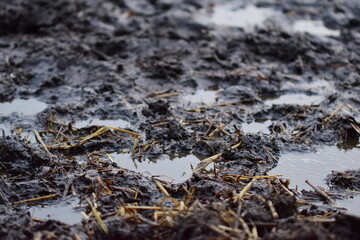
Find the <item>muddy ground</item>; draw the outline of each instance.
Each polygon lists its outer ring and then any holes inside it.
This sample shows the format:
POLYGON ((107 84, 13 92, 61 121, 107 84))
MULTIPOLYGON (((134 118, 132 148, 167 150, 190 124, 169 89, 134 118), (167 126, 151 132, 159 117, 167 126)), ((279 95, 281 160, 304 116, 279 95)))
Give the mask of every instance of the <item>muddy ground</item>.
MULTIPOLYGON (((51 1, 29 0, 0 0, 0 102, 10 102, 15 99, 36 99, 49 105, 38 113, 25 116, 18 113, 0 114, 0 123, 13 126, 12 132, 0 138, 0 239, 263 239, 359 239, 360 218, 348 214, 315 192, 302 192, 289 186, 289 182, 265 174, 277 164, 281 153, 290 151, 307 152, 324 145, 358 146, 360 131, 360 4, 359 0, 305 1, 250 1, 260 7, 270 8, 281 12, 293 20, 304 19, 322 20, 327 28, 340 31, 338 36, 322 37, 302 32, 287 31, 272 23, 249 30, 201 23, 196 18, 202 12, 211 11, 219 2, 195 0, 150 0, 146 1, 114 0, 57 0, 51 1), (155 158, 165 154, 196 154, 205 160, 193 167, 192 177, 182 183, 172 183, 128 170, 111 161, 107 153, 131 153, 134 159, 155 158), (79 199, 83 220, 75 224, 32 217, 28 208, 40 204, 55 205, 74 197, 79 199), (266 100, 292 93, 323 97, 317 104, 265 104, 266 100), (121 119, 129 122, 131 127, 111 128, 95 125, 79 128, 73 124, 85 119, 121 119), (199 102, 185 103, 182 98, 201 89, 216 91, 216 101, 206 104, 199 102), (244 133, 241 125, 255 121, 272 120, 268 133, 244 133), (332 88, 323 92, 309 86, 321 79, 332 88), (314 205, 305 201, 309 194, 325 203, 314 205), (37 143, 25 135, 35 129, 38 133, 37 143)), ((329 172, 328 183, 335 191, 345 194, 359 192, 359 170, 352 169, 345 172, 329 172)))

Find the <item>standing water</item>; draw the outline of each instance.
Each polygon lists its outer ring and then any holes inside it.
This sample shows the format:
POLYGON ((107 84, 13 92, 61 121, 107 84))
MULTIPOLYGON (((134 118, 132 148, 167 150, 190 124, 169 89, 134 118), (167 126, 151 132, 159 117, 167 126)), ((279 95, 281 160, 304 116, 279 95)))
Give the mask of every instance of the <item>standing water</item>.
POLYGON ((47 107, 47 104, 39 101, 35 99, 16 99, 11 102, 6 102, 0 103, 0 115, 8 115, 14 112, 16 112, 20 114, 29 115, 33 115, 42 111, 47 107))
POLYGON ((200 161, 196 156, 190 154, 188 155, 183 155, 173 156, 165 155, 153 160, 147 159, 133 159, 130 154, 111 154, 113 160, 117 163, 119 167, 156 177, 163 180, 178 183, 190 178, 192 176, 192 172, 191 165, 195 168, 200 161))
POLYGON ((309 20, 299 19, 292 21, 290 16, 272 8, 260 8, 254 5, 239 6, 238 1, 231 1, 225 4, 218 4, 213 7, 211 14, 199 14, 198 21, 203 24, 213 24, 221 26, 236 27, 247 29, 257 26, 265 25, 269 20, 275 23, 284 29, 293 32, 305 32, 316 36, 327 37, 335 37, 340 36, 340 31, 327 28, 321 20, 309 20))
MULTIPOLYGON (((359 145, 350 150, 343 150, 336 147, 324 147, 313 153, 287 153, 282 155, 279 160, 278 164, 275 168, 268 172, 269 175, 283 175, 283 178, 290 179, 290 187, 294 188, 296 186, 300 189, 313 190, 310 186, 305 183, 305 180, 309 180, 309 182, 316 186, 326 187, 325 177, 333 171, 343 171, 351 169, 360 169, 360 147, 359 145)), ((349 213, 360 215, 360 196, 355 196, 355 198, 342 201, 339 201, 339 205, 348 208, 349 213)))

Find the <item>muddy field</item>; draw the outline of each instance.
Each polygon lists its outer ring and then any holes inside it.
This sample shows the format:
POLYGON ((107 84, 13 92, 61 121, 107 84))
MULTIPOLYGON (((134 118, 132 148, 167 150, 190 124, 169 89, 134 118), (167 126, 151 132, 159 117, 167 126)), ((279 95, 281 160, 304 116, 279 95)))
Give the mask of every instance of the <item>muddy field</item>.
POLYGON ((360 228, 360 4, 358 0, 217 1, 197 0, 59 0, 50 1, 29 0, 0 0, 0 239, 360 239, 360 228))

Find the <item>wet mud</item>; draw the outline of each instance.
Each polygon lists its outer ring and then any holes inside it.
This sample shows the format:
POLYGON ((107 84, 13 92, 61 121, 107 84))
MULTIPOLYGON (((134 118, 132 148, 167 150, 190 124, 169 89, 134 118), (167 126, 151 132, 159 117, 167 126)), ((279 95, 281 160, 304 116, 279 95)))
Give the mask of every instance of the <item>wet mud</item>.
POLYGON ((360 4, 357 0, 309 1, 256 1, 158 0, 154 1, 102 0, 59 0, 46 2, 38 0, 0 0, 0 239, 357 239, 359 235, 360 211, 359 135, 360 131, 360 4))

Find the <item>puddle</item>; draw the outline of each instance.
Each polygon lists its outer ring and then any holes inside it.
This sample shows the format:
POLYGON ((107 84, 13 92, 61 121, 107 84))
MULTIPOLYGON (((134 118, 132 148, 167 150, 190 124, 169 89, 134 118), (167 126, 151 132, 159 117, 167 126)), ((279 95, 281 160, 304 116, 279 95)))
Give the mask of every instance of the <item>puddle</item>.
POLYGON ((242 130, 246 133, 251 133, 253 134, 261 132, 266 134, 270 134, 269 126, 272 124, 272 120, 260 121, 255 120, 254 122, 250 123, 243 123, 241 126, 242 130))
POLYGON ((77 207, 79 203, 79 199, 72 199, 59 204, 53 205, 34 206, 29 209, 30 214, 34 218, 38 218, 46 220, 49 219, 57 220, 65 223, 71 225, 78 223, 80 223, 83 218, 81 213, 80 210, 75 210, 74 207, 77 207))
POLYGON ((96 119, 88 119, 90 120, 85 120, 76 122, 74 125, 74 127, 78 128, 82 128, 94 125, 104 126, 111 127, 124 128, 129 127, 131 126, 130 122, 120 119, 114 120, 104 119, 106 120, 96 119))
MULTIPOLYGON (((360 168, 360 148, 355 148, 351 150, 345 151, 336 147, 325 147, 320 149, 315 153, 286 153, 281 156, 278 164, 275 168, 268 172, 268 175, 274 175, 279 174, 284 176, 282 178, 290 179, 291 184, 289 185, 294 189, 297 185, 299 190, 303 189, 312 190, 312 188, 305 183, 305 180, 309 180, 313 185, 328 188, 325 181, 325 177, 333 170, 340 171, 344 171, 350 169, 356 169, 360 168)), ((354 199, 350 199, 338 201, 340 206, 348 208, 349 213, 354 213, 351 211, 355 208, 358 214, 359 212, 360 197, 355 195, 354 199)))
POLYGON ((192 172, 191 165, 195 168, 200 161, 196 156, 191 154, 187 155, 173 155, 175 156, 164 155, 159 158, 155 159, 145 159, 140 161, 136 159, 132 159, 131 154, 111 154, 112 158, 118 165, 120 167, 124 168, 141 173, 145 175, 156 176, 162 176, 157 178, 167 181, 172 181, 172 179, 174 183, 179 183, 190 178, 192 176, 192 172))
POLYGON ((251 28, 251 27, 264 25, 269 21, 274 23, 283 29, 294 32, 305 32, 313 35, 329 37, 330 36, 340 36, 340 31, 327 28, 321 20, 297 20, 292 23, 291 18, 281 12, 271 8, 260 8, 250 4, 242 7, 238 2, 234 1, 224 4, 216 4, 211 13, 199 14, 198 21, 203 24, 213 24, 222 26, 246 28, 251 28))
POLYGON ((0 103, 0 114, 7 115, 11 114, 11 113, 15 112, 26 115, 33 115, 42 111, 47 107, 47 104, 39 101, 35 99, 31 98, 32 99, 16 99, 11 102, 6 102, 0 103))
POLYGON ((202 23, 207 24, 213 24, 225 26, 247 28, 253 26, 262 24, 266 20, 279 14, 278 12, 272 9, 268 8, 259 8, 253 5, 248 5, 242 8, 243 7, 232 4, 220 4, 215 6, 212 13, 207 16, 203 16, 198 20, 202 23))
POLYGON ((360 217, 360 206, 359 208, 360 202, 360 195, 355 195, 357 196, 353 196, 353 198, 351 198, 339 201, 337 202, 341 205, 339 206, 346 208, 350 214, 355 215, 360 217))
POLYGON ((331 170, 344 171, 350 169, 356 169, 360 168, 360 149, 356 148, 351 150, 345 151, 336 147, 325 147, 320 149, 315 153, 287 153, 282 155, 277 166, 269 172, 269 175, 278 174, 284 175, 284 178, 288 178, 291 179, 292 186, 298 185, 300 189, 312 189, 304 182, 307 178, 313 185, 326 186, 324 178, 333 171, 331 170))
POLYGON ((10 135, 11 133, 11 127, 4 123, 0 123, 0 137, 4 136, 2 135, 5 134, 5 136, 10 135))
POLYGON ((182 101, 183 102, 187 104, 189 103, 196 104, 206 104, 206 105, 215 103, 218 95, 217 96, 217 91, 212 90, 208 90, 200 89, 201 90, 197 90, 194 94, 191 94, 183 96, 182 101))
POLYGON ((333 30, 328 28, 324 26, 323 22, 320 20, 296 20, 292 26, 293 31, 301 32, 305 32, 313 35, 320 36, 332 36, 336 37, 341 35, 339 30, 333 30))
MULTIPOLYGON (((3 133, 6 136, 18 134, 16 133, 19 128, 15 128, 5 123, 0 123, 0 137, 3 137, 3 133)), ((29 141, 34 143, 36 142, 36 138, 33 131, 31 130, 23 130, 21 134, 20 133, 21 138, 24 138, 26 136, 29 141)))
POLYGON ((263 98, 264 102, 266 105, 283 104, 289 104, 308 105, 318 104, 320 103, 324 100, 324 96, 312 95, 308 95, 304 93, 290 93, 282 95, 281 96, 269 99, 267 98, 263 98))

